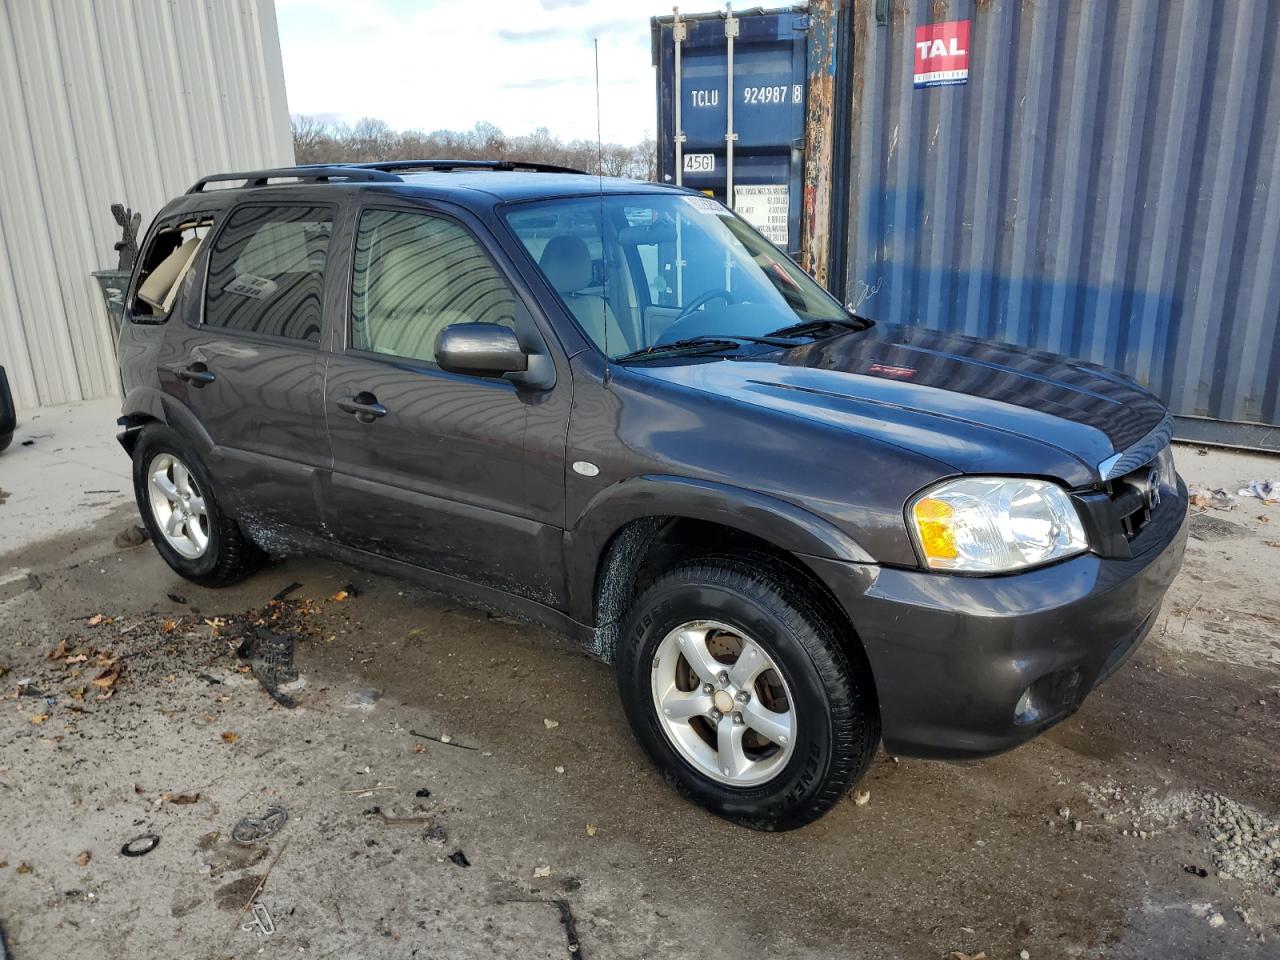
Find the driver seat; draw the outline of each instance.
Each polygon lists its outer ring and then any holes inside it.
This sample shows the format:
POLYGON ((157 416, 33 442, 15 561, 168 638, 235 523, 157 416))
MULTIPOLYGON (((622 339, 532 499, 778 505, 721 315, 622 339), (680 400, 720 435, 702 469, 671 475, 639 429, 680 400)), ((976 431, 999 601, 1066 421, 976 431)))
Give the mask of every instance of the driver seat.
POLYGON ((539 265, 549 281, 561 296, 586 334, 607 354, 618 354, 635 349, 635 344, 619 323, 603 294, 581 293, 592 283, 592 260, 586 244, 581 238, 569 235, 560 235, 550 239, 541 254, 539 265))

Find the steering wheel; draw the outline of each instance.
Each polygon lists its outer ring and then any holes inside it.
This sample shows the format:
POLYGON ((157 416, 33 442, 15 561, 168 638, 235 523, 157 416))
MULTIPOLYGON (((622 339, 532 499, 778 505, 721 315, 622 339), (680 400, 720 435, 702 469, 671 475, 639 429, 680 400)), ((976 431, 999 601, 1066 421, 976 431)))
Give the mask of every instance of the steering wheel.
POLYGON ((697 309, 716 299, 723 299, 726 305, 732 303, 732 294, 727 290, 709 290, 695 297, 677 316, 673 322, 673 326, 686 318, 697 309))

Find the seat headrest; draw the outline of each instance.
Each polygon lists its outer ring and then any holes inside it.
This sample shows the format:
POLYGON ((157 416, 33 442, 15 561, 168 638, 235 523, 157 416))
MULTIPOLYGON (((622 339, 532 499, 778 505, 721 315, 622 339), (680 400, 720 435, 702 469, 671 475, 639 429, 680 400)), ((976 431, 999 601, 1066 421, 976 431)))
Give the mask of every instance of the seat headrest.
POLYGON ((579 237, 563 235, 551 238, 545 247, 539 261, 539 265, 553 287, 560 293, 573 293, 590 285, 592 277, 592 259, 585 242, 579 237))

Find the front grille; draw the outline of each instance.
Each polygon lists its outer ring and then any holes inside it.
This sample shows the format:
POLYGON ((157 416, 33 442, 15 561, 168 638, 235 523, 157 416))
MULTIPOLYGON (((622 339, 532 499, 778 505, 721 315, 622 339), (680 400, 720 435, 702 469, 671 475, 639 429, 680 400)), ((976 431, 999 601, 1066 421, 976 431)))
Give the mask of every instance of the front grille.
POLYGON ((1119 477, 1106 482, 1106 491, 1114 507, 1114 514, 1121 526, 1126 539, 1132 540, 1145 529, 1166 501, 1177 494, 1177 481, 1173 469, 1171 449, 1166 445, 1155 457, 1119 477))

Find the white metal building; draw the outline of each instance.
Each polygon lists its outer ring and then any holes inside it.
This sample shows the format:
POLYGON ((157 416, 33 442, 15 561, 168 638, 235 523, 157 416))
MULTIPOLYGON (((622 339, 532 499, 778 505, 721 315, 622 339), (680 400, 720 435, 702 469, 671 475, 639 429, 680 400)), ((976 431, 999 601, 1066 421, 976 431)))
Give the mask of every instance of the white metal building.
POLYGON ((91 271, 115 268, 120 231, 109 209, 118 201, 142 214, 139 240, 160 206, 204 173, 292 165, 293 151, 273 0, 0 0, 0 364, 6 368, 18 409, 105 396, 118 392, 110 328, 102 298, 91 271))

